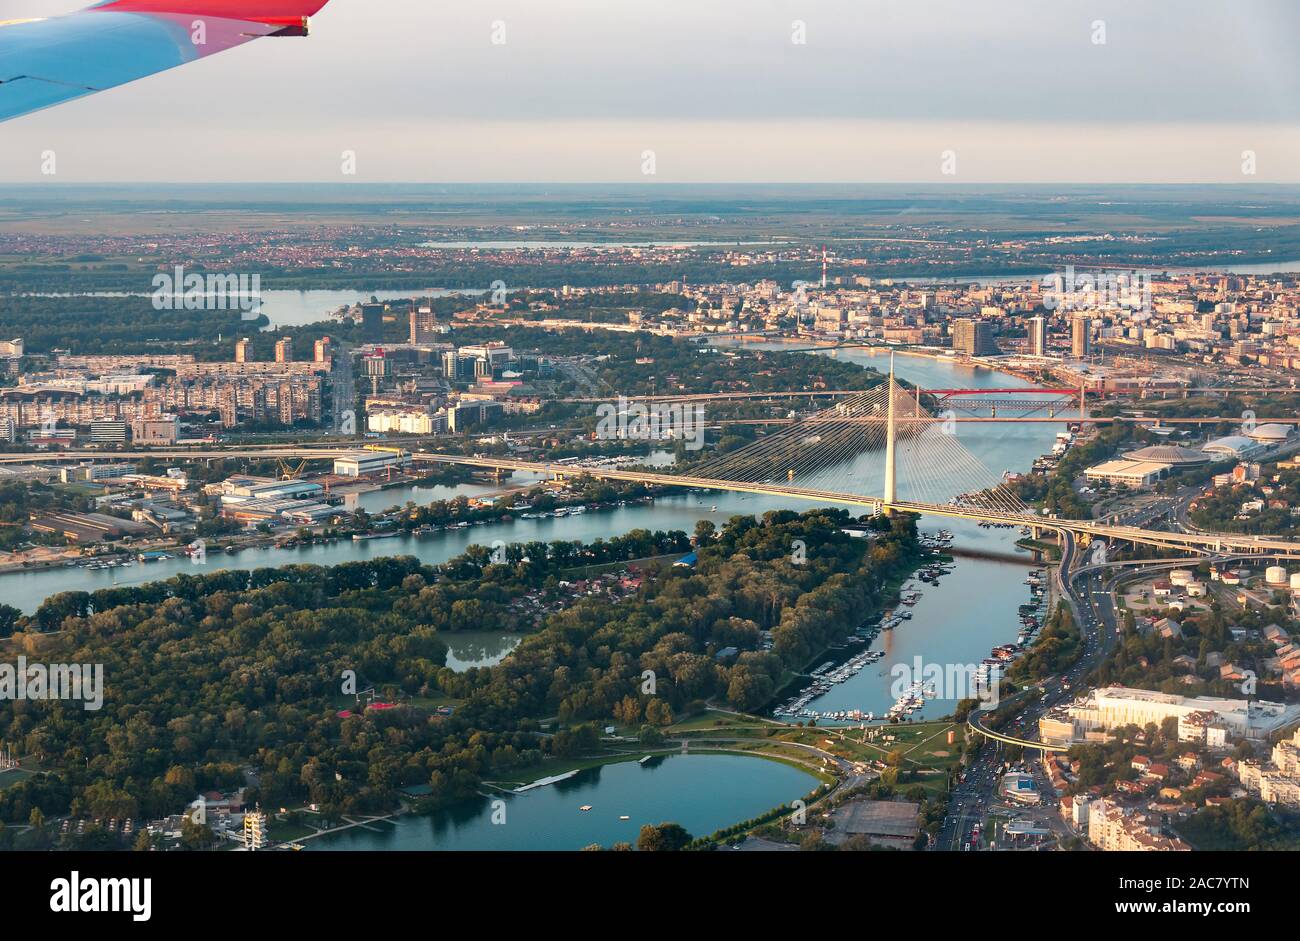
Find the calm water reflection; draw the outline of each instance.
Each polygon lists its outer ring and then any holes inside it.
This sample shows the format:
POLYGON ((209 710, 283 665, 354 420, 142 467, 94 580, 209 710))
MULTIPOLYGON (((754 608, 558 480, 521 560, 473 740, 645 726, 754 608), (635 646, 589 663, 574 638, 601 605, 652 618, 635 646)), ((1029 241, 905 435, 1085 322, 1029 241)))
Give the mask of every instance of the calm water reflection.
POLYGON ((794 767, 765 759, 733 755, 675 755, 641 764, 634 760, 582 771, 573 778, 517 795, 501 795, 506 802, 505 824, 494 824, 491 803, 487 798, 427 817, 409 816, 371 830, 353 829, 305 842, 313 850, 577 850, 596 842, 605 846, 621 841, 635 843, 641 826, 674 820, 695 836, 702 836, 804 797, 820 783, 815 777, 794 767))

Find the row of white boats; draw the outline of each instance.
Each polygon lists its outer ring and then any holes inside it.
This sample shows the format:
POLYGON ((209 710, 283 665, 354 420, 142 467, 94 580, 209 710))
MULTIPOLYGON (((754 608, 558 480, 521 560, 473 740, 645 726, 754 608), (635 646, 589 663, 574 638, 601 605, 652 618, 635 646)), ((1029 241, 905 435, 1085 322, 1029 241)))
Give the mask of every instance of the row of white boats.
MULTIPOLYGON (((918 681, 909 685, 882 716, 856 709, 821 712, 810 707, 815 701, 831 691, 834 685, 848 681, 867 665, 881 661, 885 654, 880 650, 865 650, 839 665, 831 660, 811 671, 812 682, 796 696, 776 708, 773 715, 804 719, 863 722, 901 718, 922 710, 927 700, 938 698, 934 685, 918 681)), ((1047 569, 1037 568, 1025 580, 1031 591, 1032 603, 1022 606, 1021 626, 1016 643, 996 646, 976 669, 976 686, 989 689, 998 683, 1006 667, 1016 660, 1038 631, 1046 615, 1047 569)), ((912 616, 910 611, 885 612, 878 624, 862 628, 841 647, 856 643, 869 643, 882 631, 891 630, 912 616)), ((952 571, 953 562, 941 562, 922 568, 917 575, 923 581, 937 585, 939 577, 952 571)), ((914 605, 923 594, 905 585, 900 592, 900 606, 914 605)), ((926 546, 933 549, 945 548, 951 541, 951 534, 944 531, 930 540, 941 544, 926 546)))
POLYGON ((564 517, 580 515, 586 512, 587 507, 582 505, 558 508, 552 511, 542 512, 529 512, 520 514, 520 519, 564 518, 564 517))
POLYGON ((127 568, 132 567, 136 564, 135 561, 128 558, 122 559, 114 559, 98 560, 87 562, 78 562, 76 567, 84 568, 88 570, 95 571, 117 568, 127 568))
POLYGON ((886 713, 886 718, 893 718, 911 714, 923 708, 926 700, 936 698, 937 692, 933 684, 925 684, 921 681, 916 681, 909 685, 886 713))
MULTIPOLYGON (((809 704, 827 693, 837 684, 847 681, 867 666, 877 662, 884 657, 884 652, 868 650, 857 654, 838 666, 831 660, 810 672, 813 682, 796 696, 774 710, 774 715, 780 716, 814 718, 841 717, 830 713, 825 716, 807 708, 809 704)), ((861 718, 864 714, 858 713, 853 718, 861 718)))

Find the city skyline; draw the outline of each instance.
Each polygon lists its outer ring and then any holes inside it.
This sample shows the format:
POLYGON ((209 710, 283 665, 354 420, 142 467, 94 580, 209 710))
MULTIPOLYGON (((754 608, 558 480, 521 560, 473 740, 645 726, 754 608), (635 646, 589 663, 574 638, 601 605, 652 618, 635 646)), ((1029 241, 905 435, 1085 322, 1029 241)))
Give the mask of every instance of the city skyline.
MULTIPOLYGON (((203 870, 259 875, 260 924, 374 924, 375 904, 415 912, 431 887, 502 886, 514 909, 549 913, 558 898, 618 895, 576 870, 639 859, 671 877, 675 858, 739 874, 748 860, 865 876, 906 906, 940 892, 1010 915, 1241 914, 1286 904, 1274 851, 1300 851, 1300 68, 1295 0, 1056 0, 663 0, 658 4, 493 0, 9 0, 0 16, 0 739, 0 858, 13 859, 13 908, 190 923, 203 870), (503 883, 499 859, 562 863, 503 883)), ((224 913, 250 894, 228 878, 203 900, 224 913)))

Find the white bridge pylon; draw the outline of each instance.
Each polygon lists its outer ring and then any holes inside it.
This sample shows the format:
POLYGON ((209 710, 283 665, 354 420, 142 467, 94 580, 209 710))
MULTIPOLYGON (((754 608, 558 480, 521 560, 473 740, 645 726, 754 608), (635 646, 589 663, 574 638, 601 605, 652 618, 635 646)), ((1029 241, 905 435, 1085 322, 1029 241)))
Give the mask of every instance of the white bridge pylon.
POLYGON ((890 513, 894 504, 897 500, 897 472, 896 387, 894 363, 894 355, 891 351, 889 373, 887 381, 887 393, 888 403, 887 412, 886 453, 884 474, 883 509, 885 513, 890 513))
POLYGON ((802 420, 763 436, 745 446, 689 467, 689 476, 751 484, 781 484, 861 496, 871 495, 887 512, 906 503, 953 504, 992 509, 1023 519, 1036 518, 1034 513, 1018 496, 1002 475, 989 469, 959 440, 959 429, 967 428, 946 415, 936 416, 924 407, 919 391, 908 390, 897 381, 892 367, 884 384, 847 398, 802 420))

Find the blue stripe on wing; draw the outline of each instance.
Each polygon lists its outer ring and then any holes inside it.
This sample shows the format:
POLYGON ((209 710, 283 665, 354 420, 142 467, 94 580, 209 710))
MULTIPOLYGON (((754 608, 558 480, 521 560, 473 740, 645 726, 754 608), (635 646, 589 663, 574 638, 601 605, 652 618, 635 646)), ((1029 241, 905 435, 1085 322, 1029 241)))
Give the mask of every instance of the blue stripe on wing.
POLYGON ((164 71, 274 31, 272 27, 250 22, 203 17, 207 43, 197 47, 191 39, 192 15, 122 13, 109 11, 82 12, 61 17, 0 27, 0 121, 54 105, 164 71))

